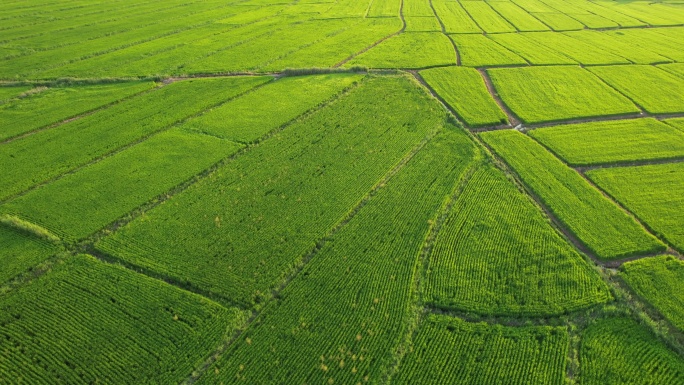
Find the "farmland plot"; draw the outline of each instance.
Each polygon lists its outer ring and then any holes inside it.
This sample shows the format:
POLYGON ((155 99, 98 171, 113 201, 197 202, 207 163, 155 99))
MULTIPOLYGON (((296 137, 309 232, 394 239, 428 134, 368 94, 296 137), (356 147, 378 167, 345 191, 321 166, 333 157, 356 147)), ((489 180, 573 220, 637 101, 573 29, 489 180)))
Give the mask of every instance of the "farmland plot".
POLYGON ((584 46, 589 45, 595 49, 602 50, 610 54, 623 57, 633 63, 640 64, 666 63, 672 60, 651 50, 640 47, 631 41, 627 41, 615 38, 615 35, 611 35, 601 31, 572 31, 564 34, 582 42, 584 46))
POLYGON ((673 64, 668 64, 660 65, 657 67, 678 76, 681 78, 684 78, 684 63, 671 63, 673 64))
POLYGON ((532 315, 536 316, 558 314, 607 301, 610 297, 607 286, 566 240, 561 238, 531 200, 520 191, 494 166, 487 164, 476 171, 454 204, 435 242, 429 261, 426 277, 424 300, 433 306, 483 314, 506 315, 532 315))
POLYGON ((0 199, 4 199, 62 174, 155 133, 239 94, 255 86, 273 79, 269 77, 255 77, 253 78, 222 78, 184 81, 176 82, 144 95, 133 98, 109 108, 75 121, 0 146, 0 168, 7 170, 0 175, 0 182, 4 187, 0 194, 0 199))
POLYGON ((635 29, 628 29, 613 31, 607 31, 603 32, 618 40, 620 40, 627 44, 634 44, 645 50, 652 50, 663 56, 675 61, 684 61, 684 52, 681 48, 681 40, 670 38, 662 33, 654 32, 650 29, 640 28, 635 29))
POLYGON ((151 82, 128 82, 103 85, 41 89, 35 89, 32 94, 24 98, 17 99, 0 106, 0 141, 42 128, 107 105, 141 92, 152 88, 155 84, 151 82))
POLYGON ((669 350, 665 344, 659 340, 645 327, 628 318, 612 318, 598 321, 587 329, 582 337, 580 352, 580 376, 581 384, 591 385, 618 384, 670 384, 681 383, 684 378, 684 364, 677 354, 669 350))
POLYGON ((197 118, 187 121, 183 127, 234 141, 247 143, 255 141, 272 130, 284 124, 325 101, 363 77, 359 75, 335 74, 327 75, 296 77, 286 77, 273 82, 243 96, 232 100, 208 112, 197 118))
POLYGON ((332 19, 298 23, 290 25, 283 25, 284 29, 280 29, 229 49, 218 52, 205 58, 195 61, 184 66, 183 72, 191 74, 213 73, 217 72, 225 73, 254 70, 271 62, 281 57, 295 52, 317 42, 325 39, 343 31, 348 21, 344 19, 332 19))
POLYGON ((370 7, 368 12, 367 17, 398 17, 400 12, 401 4, 401 0, 373 0, 370 7))
POLYGON ((464 1, 460 3, 466 11, 483 31, 487 33, 493 33, 514 32, 517 30, 503 18, 484 1, 464 1))
POLYGON ((522 57, 531 64, 536 65, 550 65, 573 64, 577 64, 576 61, 554 49, 537 44, 528 37, 527 33, 520 33, 516 34, 498 34, 488 35, 488 37, 506 48, 522 57))
POLYGON ((356 54, 377 41, 400 30, 402 26, 401 20, 397 18, 378 18, 374 19, 366 19, 357 24, 333 36, 291 53, 260 67, 261 71, 276 71, 289 68, 331 67, 356 54))
POLYGON ((0 285, 12 278, 30 269, 34 266, 42 262, 60 250, 58 246, 52 242, 37 237, 20 230, 10 227, 4 224, 0 224, 0 262, 0 285))
POLYGON ((684 292, 681 287, 684 280, 684 262, 672 256, 660 256, 658 257, 646 258, 622 264, 620 275, 639 296, 645 299, 651 304, 679 330, 684 330, 684 292))
POLYGON ((534 42, 539 45, 543 45, 551 49, 554 49, 576 61, 581 64, 589 65, 594 64, 630 64, 630 61, 621 56, 612 54, 606 50, 570 37, 561 33, 549 32, 541 32, 537 33, 527 33, 524 35, 534 42))
POLYGON ((454 67, 438 68, 421 71, 421 75, 425 80, 456 112, 465 123, 472 127, 503 124, 507 124, 507 118, 488 92, 483 79, 475 69, 454 67))
POLYGON ((475 23, 463 8, 460 2, 449 1, 445 0, 433 0, 433 6, 437 15, 444 25, 447 33, 483 33, 479 26, 475 23))
POLYGON ((585 69, 577 67, 553 66, 555 67, 538 67, 491 69, 487 70, 499 94, 506 105, 520 118, 527 123, 535 123, 555 121, 566 119, 600 116, 619 115, 639 112, 638 108, 626 98, 602 82, 585 69))
POLYGON ((0 211, 14 215, 38 224, 68 240, 76 240, 89 235, 141 205, 191 177, 238 150, 240 145, 209 136, 189 133, 176 129, 171 129, 90 166, 34 190, 0 207, 0 211))
POLYGON ((665 246, 641 227, 636 221, 598 191, 576 172, 562 163, 533 140, 514 130, 505 130, 482 133, 481 138, 512 167, 521 178, 539 197, 568 229, 585 245, 601 259, 615 259, 636 255, 664 251, 665 246))
POLYGON ((646 160, 659 160, 677 158, 684 158, 684 133, 652 118, 621 120, 556 126, 529 131, 529 135, 543 144, 568 163, 575 166, 584 166, 596 164, 610 164, 646 160))
POLYGON ((57 381, 67 383, 176 383, 187 377, 205 358, 224 336, 244 321, 245 316, 239 310, 223 307, 200 296, 178 289, 163 282, 130 271, 118 266, 104 264, 89 256, 79 255, 70 258, 47 274, 23 287, 0 298, 0 365, 0 375, 19 383, 48 384, 57 381))
POLYGON ((1 105, 15 98, 22 96, 26 92, 34 88, 30 86, 17 86, 15 87, 0 87, 0 105, 1 105))
POLYGON ((441 27, 438 20, 433 16, 426 17, 405 17, 406 25, 406 32, 441 32, 441 27))
POLYGON ((428 135, 439 127, 445 119, 443 109, 408 79, 391 78, 373 78, 326 108, 288 127, 223 167, 210 177, 199 182, 122 228, 99 244, 100 249, 134 264, 140 265, 246 306, 252 306, 269 297, 271 291, 330 229, 344 217, 392 167, 428 135))
POLYGON ((450 36, 458 48, 460 54, 462 65, 466 66, 477 67, 504 65, 513 65, 517 64, 521 65, 528 64, 525 60, 513 52, 489 38, 483 35, 475 34, 459 34, 450 36))
POLYGON ((410 32, 393 36, 366 52, 361 54, 348 62, 345 66, 353 66, 358 65, 373 68, 423 68, 436 66, 456 64, 456 58, 454 49, 448 37, 441 33, 431 32, 410 32))
POLYGON ((429 314, 422 322, 414 339, 412 347, 402 361, 392 383, 403 384, 522 384, 563 384, 565 379, 565 359, 568 341, 567 330, 559 327, 508 327, 483 323, 469 323, 456 318, 438 315, 429 314))
POLYGON ((682 90, 684 86, 684 79, 652 66, 638 66, 619 66, 593 67, 589 69, 607 83, 630 98, 649 113, 671 113, 684 112, 684 94, 682 90))
POLYGON ((550 28, 515 3, 507 1, 497 1, 495 0, 487 2, 490 6, 516 28, 516 30, 524 32, 537 31, 548 31, 550 28))
POLYGON ((680 251, 684 251, 684 212, 681 208, 684 203, 684 163, 674 163, 670 164, 653 165, 634 167, 621 167, 592 170, 586 173, 588 177, 612 196, 680 251))
POLYGON ((420 254, 431 226, 445 200, 453 191, 479 151, 465 134, 452 127, 441 133, 422 149, 363 206, 353 218, 332 237, 279 295, 279 300, 271 303, 224 356, 201 379, 200 383, 338 383, 378 382, 394 362, 394 353, 407 332, 407 326, 413 316, 411 308, 412 292, 420 254))

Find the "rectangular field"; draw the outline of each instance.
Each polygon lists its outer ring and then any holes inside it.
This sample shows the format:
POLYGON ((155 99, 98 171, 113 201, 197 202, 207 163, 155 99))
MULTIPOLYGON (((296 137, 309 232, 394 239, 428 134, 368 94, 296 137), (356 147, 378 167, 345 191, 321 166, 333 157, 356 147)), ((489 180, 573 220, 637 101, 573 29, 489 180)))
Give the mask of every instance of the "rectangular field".
POLYGON ((451 195, 475 159, 481 156, 478 149, 462 130, 449 126, 429 142, 374 194, 350 221, 329 239, 279 295, 279 300, 263 310, 261 315, 201 379, 200 384, 226 382, 234 380, 247 383, 329 383, 331 378, 335 384, 377 383, 394 363, 398 347, 406 337, 408 324, 415 318, 411 304, 414 297, 412 290, 419 267, 419 257, 425 240, 447 197, 451 195))
POLYGON ((447 68, 438 68, 421 71, 421 75, 430 86, 435 90, 468 126, 473 127, 506 124, 508 119, 489 93, 482 77, 475 68, 449 67, 447 68))
POLYGON ((246 315, 234 308, 225 308, 207 299, 121 267, 100 262, 87 255, 71 256, 47 274, 0 298, 0 359, 0 375, 4 378, 35 383, 52 383, 58 378, 66 383, 178 383, 188 377, 194 369, 204 361, 226 335, 244 322, 246 315))
POLYGON ((521 56, 532 65, 550 65, 577 64, 577 62, 569 57, 559 52, 555 49, 540 45, 531 40, 525 33, 518 33, 516 34, 496 34, 488 35, 489 38, 495 41, 504 47, 521 56))
POLYGON ((42 128, 113 103, 149 89, 156 85, 152 82, 128 82, 91 86, 40 88, 34 89, 30 95, 0 105, 0 141, 42 128))
POLYGON ((436 13, 444 25, 447 33, 481 33, 483 32, 463 8, 459 2, 443 0, 434 0, 432 3, 436 13))
POLYGON ((148 139, 113 156, 36 189, 0 207, 0 212, 7 213, 35 223, 70 241, 78 240, 95 232, 143 204, 208 168, 213 164, 237 151, 240 145, 213 137, 171 129, 148 139))
POLYGON ((529 131, 529 135, 540 142, 568 163, 574 166, 583 166, 601 164, 613 164, 633 161, 658 160, 684 158, 684 133, 666 124, 651 118, 621 120, 556 126, 545 128, 540 128, 529 131))
POLYGON ((0 260, 3 262, 0 265, 0 286, 12 278, 24 272, 31 270, 31 268, 40 263, 61 250, 59 246, 53 242, 37 237, 22 230, 11 227, 3 223, 0 223, 0 260))
POLYGON ((602 82, 590 72, 585 69, 578 67, 555 66, 553 67, 535 67, 492 69, 487 70, 497 91, 505 104, 523 121, 527 123, 538 123, 599 116, 610 116, 634 113, 638 113, 639 109, 629 100, 602 82))
POLYGON ((462 66, 481 67, 503 65, 524 65, 528 62, 510 50, 484 35, 476 34, 454 34, 450 36, 459 50, 462 66))
POLYGON ((611 383, 632 383, 636 377, 644 383, 657 384, 671 384, 680 382, 684 375, 684 365, 679 355, 670 349, 645 326, 625 317, 603 319, 592 323, 583 333, 579 351, 580 363, 580 373, 583 384, 592 385, 603 385, 611 383))
POLYGON ((442 108, 411 80, 403 77, 380 77, 369 79, 337 101, 269 138, 186 190, 146 213, 98 244, 98 248, 133 264, 139 265, 245 306, 254 306, 269 297, 271 290, 279 284, 314 246, 323 237, 413 148, 442 125, 446 117, 442 108))
POLYGON ((180 81, 170 84, 155 91, 133 98, 109 108, 75 121, 0 146, 0 168, 7 170, 0 175, 0 184, 4 185, 0 195, 0 199, 4 199, 56 177, 143 138, 167 128, 187 118, 212 107, 253 87, 273 79, 269 77, 254 77, 252 78, 222 78, 180 81))
POLYGON ((361 79, 362 75, 336 74, 325 75, 293 77, 285 77, 230 101, 196 118, 186 122, 183 127, 234 141, 245 143, 255 142, 264 135, 326 101, 361 79))
POLYGON ((416 69, 430 67, 456 64, 456 55, 452 44, 448 37, 441 33, 433 32, 408 32, 391 37, 368 51, 357 56, 345 64, 346 67, 357 66, 365 66, 375 68, 387 68, 391 69, 404 68, 416 69))
POLYGON ((623 264, 620 269, 620 275, 637 294, 652 305, 671 323, 682 332, 684 328, 684 291, 682 287, 684 280, 684 262, 670 255, 661 256, 641 259, 623 264))
POLYGON ((519 31, 523 32, 540 31, 547 31, 551 29, 539 20, 533 16, 524 9, 512 2, 508 1, 502 1, 495 0, 487 2, 493 9, 501 15, 519 31))
POLYGON ((489 33, 493 33, 516 32, 516 29, 507 21, 503 18, 484 1, 464 1, 459 2, 465 10, 484 32, 489 33))
POLYGON ((684 212, 681 208, 684 203, 684 163, 674 163, 670 164, 652 165, 634 167, 622 167, 598 169, 587 172, 588 177, 626 207, 678 250, 684 253, 684 212))
POLYGON ((506 383, 549 384, 562 385, 565 381, 566 358, 569 337, 565 328, 559 327, 509 327, 484 323, 469 323, 456 318, 441 315, 429 314, 422 321, 414 338, 412 348, 402 360, 393 382, 403 384, 502 384, 506 383))
POLYGON ((540 199, 573 234, 598 257, 605 260, 623 258, 635 255, 648 254, 665 250, 665 246, 616 205, 597 190, 578 173, 561 162, 532 139, 514 130, 499 130, 480 134, 482 138, 504 160, 537 195, 540 199))
POLYGON ((618 66, 592 67, 588 69, 607 83, 631 99, 649 113, 677 113, 684 112, 684 79, 662 70, 655 66, 636 65, 632 66, 618 66))
POLYGON ((566 240, 561 237, 531 200, 522 192, 499 170, 490 164, 485 164, 475 172, 454 203, 434 243, 429 258, 423 290, 423 301, 435 307, 488 315, 537 316, 560 314, 610 300, 609 290, 600 277, 566 240))

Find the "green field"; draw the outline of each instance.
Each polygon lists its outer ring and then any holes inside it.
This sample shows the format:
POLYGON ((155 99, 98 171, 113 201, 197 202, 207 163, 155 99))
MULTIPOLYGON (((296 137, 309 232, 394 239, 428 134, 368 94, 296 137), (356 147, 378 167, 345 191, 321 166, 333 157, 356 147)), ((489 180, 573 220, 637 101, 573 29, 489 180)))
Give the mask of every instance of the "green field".
POLYGON ((665 317, 680 330, 684 330, 684 296, 681 289, 682 282, 684 278, 684 263, 671 256, 661 256, 634 261, 624 264, 621 269, 621 276, 637 294, 645 298, 665 317))
POLYGON ((578 67, 554 66, 550 67, 535 67, 492 69, 486 70, 503 101, 524 123, 536 123, 567 120, 568 119, 628 114, 638 112, 637 107, 626 98, 602 82, 585 69, 578 67))
POLYGON ((592 170, 586 175, 609 194, 624 205, 651 228, 679 250, 684 252, 684 228, 681 224, 684 217, 684 213, 680 208, 684 200, 684 163, 672 163, 674 164, 651 165, 636 167, 621 167, 592 170))
POLYGON ((482 137, 489 146, 511 166, 524 182, 537 194, 539 198, 580 241, 602 259, 612 259, 656 252, 665 250, 665 246, 610 200, 593 187, 575 171, 565 165, 532 139, 514 130, 503 130, 494 132, 482 133, 482 137))
POLYGON ((660 341, 645 327, 628 318, 616 318, 596 321, 596 323, 588 327, 582 337, 580 351, 581 368, 580 375, 580 384, 667 384, 680 383, 684 378, 684 364, 679 356, 668 349, 666 345, 660 341))
POLYGON ((516 383, 537 384, 563 384, 568 335, 564 328, 540 327, 508 327, 483 323, 467 323, 456 318, 434 315, 428 315, 422 322, 414 339, 414 344, 402 362, 392 383, 408 384, 466 383, 471 384, 512 384, 516 383))
POLYGON ((684 266, 684 0, 165 0, 7 0, 0 2, 0 384, 468 384, 659 385, 684 384, 684 298, 680 293, 684 266))
POLYGON ((561 125, 536 129, 529 132, 530 136, 537 140, 571 165, 578 166, 625 163, 639 161, 678 159, 684 158, 684 133, 666 124, 651 118, 643 119, 619 120, 568 125, 561 125))

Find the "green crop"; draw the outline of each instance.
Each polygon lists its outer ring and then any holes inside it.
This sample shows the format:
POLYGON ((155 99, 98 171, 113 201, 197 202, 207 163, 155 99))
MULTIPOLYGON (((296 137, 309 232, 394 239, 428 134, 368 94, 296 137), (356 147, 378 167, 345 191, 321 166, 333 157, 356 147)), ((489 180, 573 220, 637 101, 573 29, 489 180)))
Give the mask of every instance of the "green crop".
POLYGON ((592 67, 588 69, 607 83, 630 98, 649 113, 671 113, 684 112, 684 95, 681 91, 684 87, 684 78, 680 78, 654 66, 638 66, 618 66, 592 67))
POLYGON ((682 225, 684 218, 684 211, 680 210, 684 202, 684 163, 675 163, 671 164, 654 165, 635 167, 625 167, 598 169, 587 172, 588 177, 631 211, 657 233, 679 250, 684 252, 684 229, 682 225))
POLYGON ((455 34, 450 36, 458 48, 461 60, 463 66, 478 67, 502 65, 523 65, 528 63, 525 60, 510 50, 484 35, 476 34, 455 34))
POLYGON ((0 375, 3 379, 18 383, 49 384, 58 381, 66 383, 178 383, 187 377, 219 343, 226 332, 230 332, 244 321, 243 313, 235 309, 228 309, 199 296, 115 265, 107 265, 89 256, 80 255, 71 257, 48 274, 0 298, 0 375))
MULTIPOLYGON (((445 27, 446 33, 482 33, 482 31, 463 8, 461 2, 457 2, 444 0, 433 0, 432 3, 436 13, 445 27)), ((422 3, 418 1, 412 1, 411 3, 422 3)))
POLYGON ((461 4, 465 10, 485 33, 491 33, 514 32, 517 30, 513 26, 509 24, 507 20, 503 18, 489 6, 487 2, 481 1, 462 1, 461 4))
POLYGON ((227 353, 201 379, 200 383, 317 383, 354 384, 358 382, 377 383, 382 377, 384 368, 393 363, 393 353, 407 331, 407 324, 411 317, 411 292, 418 269, 420 254, 432 223, 436 220, 439 210, 477 156, 478 151, 469 138, 454 128, 447 128, 420 151, 366 203, 350 221, 329 239, 304 268, 262 313, 227 353))
POLYGON ((684 328, 684 293, 681 289, 684 281, 684 263, 673 256, 663 256, 641 259, 623 264, 620 275, 636 293, 650 303, 674 325, 682 332, 684 328))
POLYGON ((529 37, 527 33, 519 33, 515 34, 496 34, 486 36, 491 39, 522 57, 530 63, 534 65, 549 65, 576 64, 576 61, 562 54, 555 49, 540 45, 536 43, 529 37))
POLYGON ((425 80, 446 102, 467 125, 473 127, 503 124, 507 123, 507 117, 493 99, 487 90, 485 83, 482 77, 475 69, 454 67, 438 68, 421 71, 421 75, 425 80))
POLYGON ((638 108, 627 99, 602 82, 585 69, 578 67, 555 66, 551 67, 536 67, 493 69, 487 70, 497 91, 507 106, 526 123, 536 123, 586 117, 618 115, 639 112, 638 108))
POLYGON ((272 79, 268 77, 253 78, 224 78, 182 81, 171 84, 155 91, 133 98, 97 113, 40 133, 0 146, 0 166, 3 170, 0 179, 3 189, 0 193, 0 199, 8 197, 67 172, 123 147, 133 142, 144 138, 239 94, 252 87, 272 79))
POLYGON ((513 168, 523 181, 538 195, 541 200, 572 233, 601 259, 613 259, 656 252, 665 250, 665 245, 649 233, 615 204, 590 185, 586 180, 575 171, 565 165, 533 140, 514 130, 501 130, 481 134, 482 139, 513 168))
POLYGON ((194 130, 241 142, 253 142, 270 131, 284 124, 325 101, 360 79, 360 75, 336 74, 313 76, 291 77, 282 78, 243 96, 222 105, 195 119, 189 120, 184 126, 194 130))
POLYGON ((483 323, 468 323, 456 318, 430 314, 423 321, 414 339, 412 348, 403 359, 391 383, 404 384, 541 384, 564 384, 568 336, 565 328, 555 327, 508 327, 483 323))
POLYGON ((663 63, 671 60, 651 50, 640 47, 633 42, 618 39, 613 35, 600 31, 574 31, 565 33, 566 35, 571 37, 591 46, 595 47, 595 49, 604 50, 612 54, 622 56, 633 63, 640 64, 663 63))
POLYGON ((74 116, 79 115, 128 97, 151 88, 155 84, 151 82, 132 82, 90 86, 49 88, 35 93, 24 98, 17 99, 0 106, 0 140, 9 138, 66 120, 74 116))
POLYGON ((41 225, 69 240, 82 238, 98 230, 153 198, 163 193, 238 150, 240 145, 209 136, 189 133, 176 129, 172 129, 151 138, 124 151, 32 191, 2 206, 0 211, 16 215, 41 225))
POLYGON ((601 320, 588 327, 582 337, 579 355, 580 359, 580 383, 584 385, 627 384, 670 384, 681 383, 684 378, 684 365, 679 355, 669 350, 665 344, 659 340, 645 327, 628 318, 615 318, 601 320))
POLYGON ((522 32, 537 31, 546 31, 551 29, 519 6, 512 2, 506 1, 493 1, 488 3, 493 9, 501 15, 518 30, 522 32))
POLYGON ((345 66, 353 66, 357 65, 375 68, 421 68, 444 65, 456 64, 456 57, 454 49, 448 37, 440 33, 432 32, 412 32, 399 34, 388 39, 366 52, 361 54, 348 62, 345 66))
POLYGON ((484 314, 507 315, 552 315, 574 310, 607 301, 610 297, 607 286, 567 241, 563 240, 528 197, 524 195, 498 170, 489 164, 476 171, 454 204, 435 242, 429 261, 425 286, 425 300, 434 306, 484 314))
POLYGON ((2 262, 0 265, 0 284, 1 284, 42 262, 59 250, 56 245, 48 241, 32 236, 21 230, 8 227, 6 224, 0 224, 0 259, 2 262))
POLYGON ((684 158, 684 133, 654 119, 647 118, 643 119, 620 120, 556 126, 532 130, 528 134, 537 140, 571 165, 582 166, 596 164, 610 164, 633 161, 684 158))
POLYGON ((339 222, 388 171, 429 134, 441 126, 444 119, 443 109, 413 82, 402 77, 372 78, 328 107, 288 127, 217 171, 211 178, 200 181, 104 240, 98 247, 129 262, 149 268, 246 306, 252 306, 268 297, 270 292, 335 224, 339 222))

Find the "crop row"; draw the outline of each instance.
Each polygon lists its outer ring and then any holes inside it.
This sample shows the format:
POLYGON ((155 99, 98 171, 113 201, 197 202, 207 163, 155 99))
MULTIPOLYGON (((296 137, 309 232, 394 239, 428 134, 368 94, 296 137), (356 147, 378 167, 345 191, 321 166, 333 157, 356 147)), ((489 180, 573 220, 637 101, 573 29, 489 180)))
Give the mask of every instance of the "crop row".
POLYGON ((665 246, 610 200, 604 196, 575 171, 565 165, 532 139, 514 130, 501 130, 481 134, 482 139, 515 170, 525 184, 533 190, 541 200, 572 233, 601 259, 612 259, 663 251, 665 246))
POLYGON ((622 162, 684 158, 684 132, 652 118, 617 120, 569 125, 561 125, 537 129, 529 131, 529 135, 551 150, 557 155, 571 165, 578 166, 621 163, 622 162))
MULTIPOLYGON (((486 70, 504 103, 525 123, 537 123, 576 118, 617 115, 633 113, 638 113, 639 109, 629 100, 604 83, 586 69, 573 66, 553 66, 549 67, 530 67, 490 69, 486 70)), ((618 66, 622 69, 628 66, 618 66)))
POLYGON ((681 287, 684 280, 684 262, 672 256, 663 256, 641 259, 623 264, 621 268, 620 275, 637 294, 648 301, 676 327, 681 331, 684 331, 684 292, 681 287))
POLYGON ((12 278, 30 269, 34 266, 45 260, 59 250, 57 246, 49 242, 30 235, 18 229, 10 227, 5 224, 0 224, 0 259, 2 262, 0 265, 0 285, 12 278))
POLYGON ((208 178, 195 184, 102 241, 98 247, 129 262, 147 267, 246 306, 252 306, 270 295, 270 291, 297 265, 308 251, 350 211, 387 172, 428 135, 441 125, 444 115, 440 107, 413 82, 403 77, 380 77, 370 79, 331 105, 288 127, 234 160, 208 178))
POLYGON ((589 178, 632 212, 646 224, 670 243, 677 249, 684 252, 684 211, 680 210, 684 202, 684 163, 675 163, 671 164, 653 165, 635 167, 621 167, 598 169, 587 172, 589 178))
POLYGON ((588 385, 619 384, 675 384, 684 382, 684 364, 679 356, 668 348, 664 343, 660 341, 645 327, 628 318, 612 318, 598 321, 588 327, 582 336, 579 355, 580 359, 580 383, 588 385))
POLYGON ((564 328, 554 327, 510 327, 480 323, 468 323, 456 318, 430 314, 422 322, 413 340, 411 348, 402 361, 391 383, 404 384, 530 384, 563 384, 565 380, 566 357, 568 346, 568 334, 564 328))
POLYGON ((2 130, 0 134, 0 141, 56 123, 117 101, 151 88, 155 84, 151 82, 131 82, 105 85, 74 87, 36 88, 29 92, 26 97, 15 99, 10 102, 0 105, 0 126, 2 130))
POLYGON ((107 265, 89 256, 79 255, 70 258, 42 277, 0 298, 0 377, 12 383, 50 384, 55 383, 85 384, 92 383, 178 383, 187 377, 209 354, 225 335, 244 322, 244 315, 236 309, 227 309, 202 297, 183 291, 164 283, 113 265, 107 265))
POLYGON ((180 81, 128 100, 109 108, 75 121, 70 122, 0 146, 0 166, 3 170, 0 179, 3 189, 0 195, 0 199, 6 198, 71 170, 157 132, 260 84, 273 79, 270 77, 256 77, 252 78, 223 78, 180 81))
POLYGON ((408 324, 413 317, 411 303, 416 298, 412 292, 419 264, 419 257, 427 235, 442 206, 480 152, 465 134, 450 126, 428 143, 363 206, 350 221, 328 240, 303 269, 278 295, 278 300, 271 303, 215 365, 200 379, 200 383, 336 383, 378 382, 394 360, 394 353, 406 334, 408 324))
POLYGON ((563 240, 529 198, 512 184, 501 171, 488 164, 476 171, 454 204, 436 240, 430 257, 425 283, 424 301, 438 307, 493 315, 530 315, 539 316, 563 313, 607 301, 610 297, 607 287, 596 272, 582 258, 567 241, 563 240))
POLYGON ((471 127, 505 124, 507 123, 507 117, 490 95, 482 77, 475 69, 459 67, 447 67, 430 69, 419 72, 425 80, 446 102, 467 125, 471 127))
POLYGON ((238 150, 240 145, 209 136, 190 133, 177 129, 171 129, 144 141, 113 156, 36 189, 0 207, 0 212, 11 214, 42 226, 70 241, 86 237, 153 198, 165 192, 238 150))
POLYGON ((357 56, 348 62, 347 66, 359 65, 375 68, 422 68, 426 67, 456 64, 456 55, 451 42, 448 37, 441 33, 435 32, 408 32, 391 37, 375 47, 357 56))

